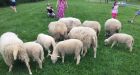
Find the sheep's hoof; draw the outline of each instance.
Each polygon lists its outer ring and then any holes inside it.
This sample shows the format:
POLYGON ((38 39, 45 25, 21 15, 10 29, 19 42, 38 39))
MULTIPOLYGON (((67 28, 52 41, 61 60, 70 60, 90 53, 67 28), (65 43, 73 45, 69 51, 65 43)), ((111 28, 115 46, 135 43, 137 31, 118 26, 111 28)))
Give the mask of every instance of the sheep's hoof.
POLYGON ((42 67, 39 68, 42 69, 42 67))
POLYGON ((28 73, 31 75, 32 75, 32 73, 28 73))
POLYGON ((78 65, 79 65, 79 63, 75 64, 78 65))
POLYGON ((130 50, 130 54, 132 51, 133 50, 130 50))

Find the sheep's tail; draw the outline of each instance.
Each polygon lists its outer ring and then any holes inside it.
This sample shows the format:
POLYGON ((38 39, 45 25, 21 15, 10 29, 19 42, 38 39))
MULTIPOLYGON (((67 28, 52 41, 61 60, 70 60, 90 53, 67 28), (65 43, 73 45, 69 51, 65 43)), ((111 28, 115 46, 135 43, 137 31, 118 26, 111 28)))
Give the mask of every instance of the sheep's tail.
POLYGON ((14 50, 13 53, 14 60, 18 59, 17 58, 18 50, 14 50))
POLYGON ((19 49, 19 46, 15 45, 6 45, 8 46, 4 49, 7 51, 8 51, 12 50, 13 52, 13 56, 15 61, 17 58, 18 53, 19 49))
POLYGON ((41 53, 40 58, 42 62, 44 59, 44 52, 42 47, 41 49, 41 53))
POLYGON ((98 40, 96 35, 94 38, 93 36, 93 46, 97 48, 98 46, 98 40))

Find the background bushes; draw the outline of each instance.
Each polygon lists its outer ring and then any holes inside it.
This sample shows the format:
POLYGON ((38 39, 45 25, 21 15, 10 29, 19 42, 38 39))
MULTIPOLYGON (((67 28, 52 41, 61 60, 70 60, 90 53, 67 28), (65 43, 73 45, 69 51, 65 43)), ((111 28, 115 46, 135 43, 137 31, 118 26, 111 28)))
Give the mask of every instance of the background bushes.
MULTIPOLYGON (((16 0, 18 4, 21 3, 34 2, 41 1, 45 1, 43 0, 16 0)), ((10 0, 0 0, 0 6, 6 6, 10 5, 10 0)))
POLYGON ((10 2, 10 0, 0 0, 0 6, 5 6, 9 4, 10 2))

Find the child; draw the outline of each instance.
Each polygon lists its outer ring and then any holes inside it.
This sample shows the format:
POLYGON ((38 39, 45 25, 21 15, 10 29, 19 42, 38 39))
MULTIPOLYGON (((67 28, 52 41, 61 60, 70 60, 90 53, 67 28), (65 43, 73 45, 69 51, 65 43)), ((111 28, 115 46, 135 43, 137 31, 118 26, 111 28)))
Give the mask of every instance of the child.
POLYGON ((115 0, 114 4, 112 8, 112 18, 116 19, 118 14, 118 7, 119 7, 117 3, 117 0, 115 0))
POLYGON ((16 0, 10 0, 11 4, 11 6, 10 7, 15 11, 13 12, 17 12, 16 7, 16 0))
POLYGON ((57 0, 57 8, 58 6, 57 14, 57 18, 63 18, 64 16, 65 9, 68 8, 67 1, 68 0, 57 0))
POLYGON ((47 8, 46 8, 48 16, 51 17, 55 17, 55 15, 53 7, 48 3, 47 8))
POLYGON ((127 22, 133 23, 136 17, 136 16, 140 15, 140 10, 139 10, 137 11, 136 11, 135 15, 132 20, 130 20, 127 22))

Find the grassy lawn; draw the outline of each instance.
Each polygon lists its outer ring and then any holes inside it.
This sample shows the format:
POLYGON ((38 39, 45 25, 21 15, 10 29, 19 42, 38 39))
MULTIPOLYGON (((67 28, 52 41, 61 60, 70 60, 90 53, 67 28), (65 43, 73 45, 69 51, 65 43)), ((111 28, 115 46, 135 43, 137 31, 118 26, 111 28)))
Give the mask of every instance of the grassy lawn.
MULTIPOLYGON (((64 65, 61 62, 61 58, 56 64, 52 64, 50 58, 45 57, 45 61, 43 64, 43 68, 41 71, 38 67, 38 64, 34 62, 30 62, 31 69, 33 73, 33 75, 83 75, 140 75, 140 56, 139 58, 140 52, 140 16, 136 18, 135 23, 133 24, 128 23, 127 21, 133 17, 135 12, 135 11, 139 8, 127 6, 129 7, 119 7, 119 14, 118 18, 122 23, 123 27, 121 32, 127 33, 133 36, 135 40, 134 48, 133 49, 132 53, 131 53, 127 50, 123 44, 119 45, 119 47, 114 46, 113 50, 112 48, 111 50, 110 46, 104 46, 104 24, 107 19, 111 18, 111 4, 103 4, 91 2, 87 0, 68 0, 69 7, 65 14, 66 16, 70 16, 78 18, 83 22, 85 20, 96 20, 100 22, 102 26, 102 30, 100 35, 98 39, 98 44, 97 57, 95 60, 93 57, 93 50, 89 48, 88 52, 86 56, 82 58, 80 63, 77 67, 74 60, 72 56, 66 56, 64 65)), ((41 33, 46 33, 47 35, 48 25, 51 21, 55 21, 57 19, 49 18, 48 18, 46 12, 45 14, 46 2, 44 1, 42 2, 32 3, 22 4, 18 5, 17 8, 18 13, 14 13, 9 7, 1 8, 0 9, 0 35, 5 32, 10 31, 17 33, 18 35, 24 42, 31 41, 35 40, 38 34, 41 33)), ((24 63, 19 63, 18 61, 14 64, 13 71, 9 73, 8 72, 8 67, 4 62, 1 56, 0 57, 0 75, 28 75, 28 71, 27 68, 24 63)), ((56 11, 56 0, 52 0, 51 4, 52 3, 56 11)))

